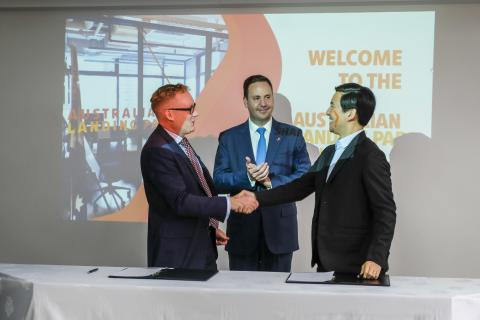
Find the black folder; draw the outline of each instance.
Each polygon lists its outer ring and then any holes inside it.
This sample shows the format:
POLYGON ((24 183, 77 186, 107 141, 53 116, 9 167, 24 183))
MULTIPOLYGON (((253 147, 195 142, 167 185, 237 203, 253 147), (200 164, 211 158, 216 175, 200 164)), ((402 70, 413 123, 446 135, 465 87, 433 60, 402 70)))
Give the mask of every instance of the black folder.
POLYGON ((390 286, 390 282, 389 275, 383 275, 381 276, 377 279, 366 279, 359 277, 355 275, 335 275, 332 279, 330 284, 356 285, 369 286, 385 286, 389 287, 390 286))
POLYGON ((316 281, 312 280, 304 281, 294 280, 291 272, 286 281, 286 283, 295 283, 318 284, 322 284, 345 285, 350 285, 373 286, 385 286, 390 287, 390 282, 389 275, 383 275, 376 279, 365 279, 361 278, 354 274, 335 274, 328 280, 316 281))
POLYGON ((168 280, 195 281, 206 281, 219 272, 216 270, 191 269, 175 268, 164 268, 150 274, 137 276, 133 274, 123 275, 120 273, 107 276, 110 278, 137 279, 145 279, 168 280))

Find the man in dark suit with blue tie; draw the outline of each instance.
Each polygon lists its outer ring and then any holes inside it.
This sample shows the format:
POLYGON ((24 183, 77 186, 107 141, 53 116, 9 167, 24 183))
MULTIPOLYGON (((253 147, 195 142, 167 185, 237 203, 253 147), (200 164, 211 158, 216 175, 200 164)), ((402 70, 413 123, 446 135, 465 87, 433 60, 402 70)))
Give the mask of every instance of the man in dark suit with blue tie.
POLYGON ((239 197, 217 196, 210 174, 187 140, 186 135, 195 130, 195 120, 198 115, 193 99, 185 85, 180 84, 172 85, 168 84, 161 87, 152 94, 151 105, 159 123, 143 147, 141 155, 141 168, 147 200, 149 205, 148 218, 148 233, 147 246, 149 267, 169 267, 193 269, 216 269, 217 245, 227 244, 228 238, 223 231, 218 228, 218 221, 224 221, 232 209, 239 212, 249 213, 256 208, 256 201, 244 201, 239 197))
MULTIPOLYGON (((310 162, 301 130, 293 126, 276 121, 272 117, 274 106, 272 85, 269 79, 261 75, 252 75, 244 81, 244 104, 249 112, 249 118, 246 122, 222 132, 219 137, 219 144, 216 155, 214 171, 214 183, 219 192, 235 194, 243 189, 259 191, 278 187, 303 175, 310 167, 310 162)), ((227 222, 227 234, 230 239, 226 247, 228 251, 230 270, 290 272, 293 251, 298 250, 298 236, 296 204, 292 202, 276 206, 258 209, 250 215, 243 215, 232 213, 227 222)))

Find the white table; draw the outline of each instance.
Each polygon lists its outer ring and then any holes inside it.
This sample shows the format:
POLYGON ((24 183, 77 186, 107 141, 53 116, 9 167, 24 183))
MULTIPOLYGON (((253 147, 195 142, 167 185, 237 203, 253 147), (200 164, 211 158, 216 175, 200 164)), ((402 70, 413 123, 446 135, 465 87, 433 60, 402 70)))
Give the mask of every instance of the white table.
MULTIPOLYGON (((480 279, 461 279, 402 277, 391 277, 391 287, 371 287, 336 285, 286 284, 287 273, 243 272, 222 271, 206 282, 122 279, 109 279, 108 275, 121 269, 114 267, 100 267, 99 271, 91 274, 85 272, 94 267, 0 264, 0 272, 3 276, 3 291, 0 285, 0 301, 9 300, 7 308, 11 315, 16 302, 8 299, 9 291, 6 284, 6 275, 26 280, 10 279, 10 284, 18 282, 24 291, 32 293, 28 319, 63 319, 164 319, 235 319, 266 319, 365 320, 370 319, 459 320, 480 319, 480 279)), ((0 304, 0 319, 5 319, 5 306, 0 304)))

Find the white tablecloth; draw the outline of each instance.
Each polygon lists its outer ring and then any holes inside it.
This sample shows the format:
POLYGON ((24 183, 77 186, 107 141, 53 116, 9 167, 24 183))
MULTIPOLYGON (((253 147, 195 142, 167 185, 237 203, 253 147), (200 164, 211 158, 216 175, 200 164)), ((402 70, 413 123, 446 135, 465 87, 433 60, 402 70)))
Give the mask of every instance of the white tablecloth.
MULTIPOLYGON (((109 279, 108 275, 121 269, 114 267, 100 267, 98 272, 87 275, 86 271, 94 267, 0 264, 0 273, 21 279, 23 288, 29 283, 34 284, 28 318, 53 320, 60 319, 164 319, 232 319, 236 320, 253 319, 266 319, 365 320, 370 319, 459 320, 480 319, 480 279, 461 279, 402 277, 391 277, 391 287, 373 287, 338 285, 286 284, 287 273, 245 272, 222 271, 206 282, 122 279, 109 279)), ((9 302, 8 310, 12 315, 16 302, 8 299, 9 291, 0 287, 0 295, 9 302)), ((0 319, 10 319, 5 316, 5 305, 0 307, 0 319)))

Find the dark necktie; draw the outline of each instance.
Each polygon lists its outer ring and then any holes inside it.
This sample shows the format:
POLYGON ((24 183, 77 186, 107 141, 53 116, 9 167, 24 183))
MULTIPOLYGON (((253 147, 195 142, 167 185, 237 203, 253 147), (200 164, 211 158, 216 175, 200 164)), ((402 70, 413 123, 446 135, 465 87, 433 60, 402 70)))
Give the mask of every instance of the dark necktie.
MULTIPOLYGON (((208 197, 212 197, 212 193, 208 185, 204 175, 199 161, 195 154, 193 149, 188 140, 184 137, 180 143, 185 149, 186 154, 196 173, 200 181, 202 187, 208 197)), ((216 219, 210 218, 209 225, 215 227, 213 228, 218 228, 219 223, 216 219)))

